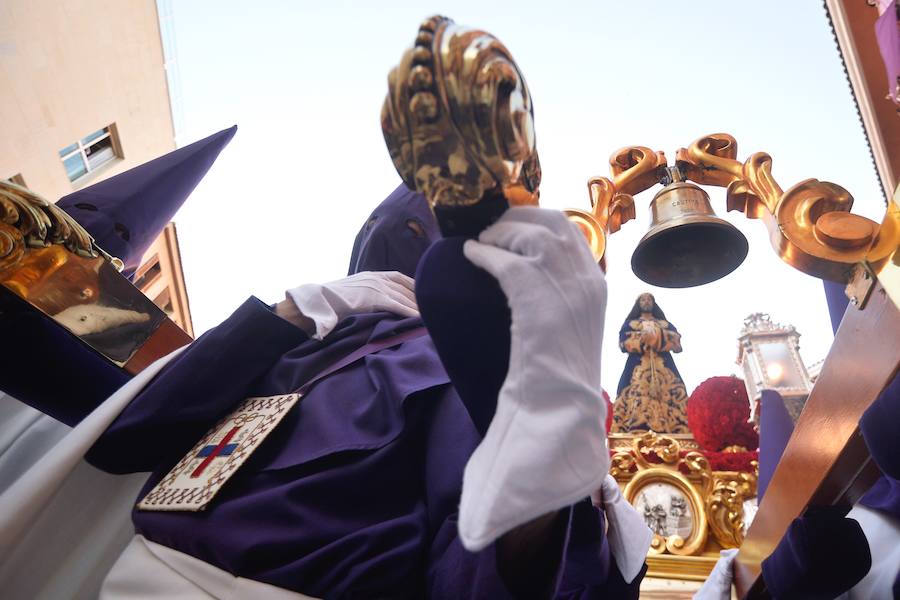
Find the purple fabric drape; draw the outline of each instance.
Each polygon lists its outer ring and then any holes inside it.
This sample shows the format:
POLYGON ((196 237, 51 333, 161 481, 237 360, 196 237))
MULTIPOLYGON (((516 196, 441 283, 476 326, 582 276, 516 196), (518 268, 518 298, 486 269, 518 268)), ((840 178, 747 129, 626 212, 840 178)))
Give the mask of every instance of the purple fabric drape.
POLYGON ((823 280, 824 289, 833 333, 836 333, 849 304, 849 299, 845 292, 845 286, 839 283, 827 280, 823 280))
POLYGON ((896 104, 900 105, 900 97, 898 97, 898 87, 900 87, 900 29, 898 29, 898 17, 896 0, 893 0, 887 4, 885 11, 878 18, 875 25, 875 34, 886 70, 887 80, 887 93, 896 104))
POLYGON ((759 458, 758 502, 762 502, 765 492, 789 440, 793 432, 794 424, 784 404, 783 399, 779 393, 773 390, 762 390, 760 399, 759 458))

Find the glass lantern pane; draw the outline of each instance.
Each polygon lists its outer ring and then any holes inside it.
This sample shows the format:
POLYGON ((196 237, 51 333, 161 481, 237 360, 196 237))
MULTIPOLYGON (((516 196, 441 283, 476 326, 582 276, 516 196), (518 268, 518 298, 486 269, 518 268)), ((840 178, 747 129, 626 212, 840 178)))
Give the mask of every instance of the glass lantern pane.
POLYGON ((804 388, 805 384, 787 345, 780 342, 774 343, 762 343, 758 345, 763 361, 762 367, 770 385, 776 388, 804 388))

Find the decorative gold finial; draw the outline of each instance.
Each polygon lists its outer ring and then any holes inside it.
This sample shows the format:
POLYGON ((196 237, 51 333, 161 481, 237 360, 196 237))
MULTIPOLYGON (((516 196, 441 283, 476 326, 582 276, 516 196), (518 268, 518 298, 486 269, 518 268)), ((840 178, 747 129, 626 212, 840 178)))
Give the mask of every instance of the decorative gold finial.
POLYGON ((389 90, 383 106, 381 118, 383 133, 394 164, 407 186, 422 193, 433 206, 458 207, 475 205, 488 193, 501 193, 510 204, 536 204, 540 179, 540 166, 536 151, 531 97, 525 79, 506 47, 489 33, 456 25, 450 18, 435 15, 421 24, 413 47, 404 53, 399 65, 388 74, 389 90))
POLYGON ((113 263, 120 272, 123 266, 120 260, 109 255, 97 246, 90 234, 74 219, 66 212, 24 187, 7 181, 0 180, 0 270, 10 267, 18 263, 24 255, 26 248, 43 248, 55 244, 63 246, 76 255, 84 257, 102 256, 113 263))

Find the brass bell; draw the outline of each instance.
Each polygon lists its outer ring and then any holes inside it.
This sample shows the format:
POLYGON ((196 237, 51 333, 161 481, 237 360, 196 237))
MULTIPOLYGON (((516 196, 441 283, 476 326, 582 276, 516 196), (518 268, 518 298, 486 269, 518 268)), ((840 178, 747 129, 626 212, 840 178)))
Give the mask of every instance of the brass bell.
POLYGON ((634 251, 631 262, 633 272, 642 280, 654 286, 676 288, 699 286, 719 279, 735 270, 744 260, 748 252, 748 242, 742 233, 730 223, 715 216, 707 193, 692 183, 676 181, 658 192, 651 202, 651 226, 634 251))

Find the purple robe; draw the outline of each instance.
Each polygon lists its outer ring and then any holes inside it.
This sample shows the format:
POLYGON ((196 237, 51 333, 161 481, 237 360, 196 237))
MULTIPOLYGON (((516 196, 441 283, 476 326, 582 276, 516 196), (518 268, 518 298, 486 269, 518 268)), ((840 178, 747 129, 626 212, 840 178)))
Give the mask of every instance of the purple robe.
MULTIPOLYGON (((422 337, 371 355, 318 382, 290 412, 203 512, 133 512, 136 529, 146 538, 204 560, 231 573, 308 594, 330 598, 504 598, 512 596, 497 569, 494 545, 474 554, 465 550, 458 539, 456 519, 464 465, 482 437, 441 364, 430 337, 422 337)), ((247 397, 292 392, 321 369, 363 345, 421 325, 421 321, 382 313, 354 315, 343 320, 324 341, 315 341, 252 298, 223 323, 194 342, 133 400, 87 455, 92 464, 114 473, 153 470, 143 495, 234 405, 247 397)), ((627 586, 609 556, 601 513, 586 500, 565 511, 565 550, 558 564, 545 566, 556 578, 559 598, 635 598, 641 577, 627 586)), ((408 227, 408 219, 386 219, 391 210, 413 211, 412 219, 431 220, 423 198, 400 187, 378 208, 358 238, 351 269, 372 268, 366 248, 409 253, 411 244, 423 247, 418 230, 405 239, 397 228, 408 227), (383 233, 395 241, 385 246, 377 240, 383 233)))

